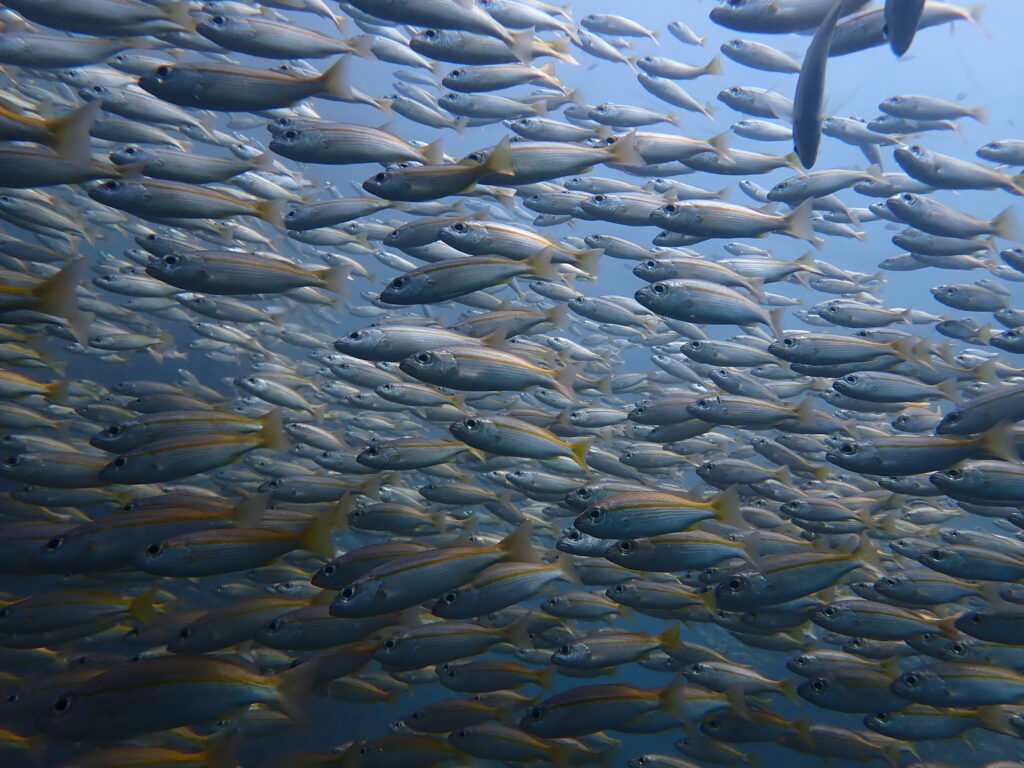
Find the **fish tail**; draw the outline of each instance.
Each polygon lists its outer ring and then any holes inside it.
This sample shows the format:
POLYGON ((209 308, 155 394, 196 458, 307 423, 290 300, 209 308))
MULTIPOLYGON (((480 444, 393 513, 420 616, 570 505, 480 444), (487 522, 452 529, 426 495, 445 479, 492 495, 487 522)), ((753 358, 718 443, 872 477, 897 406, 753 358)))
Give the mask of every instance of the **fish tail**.
POLYGON ((790 723, 790 724, 799 740, 808 745, 813 747, 813 738, 810 729, 810 721, 808 717, 804 716, 790 723))
POLYGON ((557 280, 559 275, 557 267, 552 260, 556 254, 556 249, 550 245, 539 250, 523 261, 535 276, 544 280, 551 281, 557 280))
POLYGON ((721 60, 720 55, 715 55, 703 69, 705 74, 712 75, 718 75, 722 73, 721 60))
POLYGON ((87 164, 91 158, 90 130, 102 105, 101 101, 97 100, 86 104, 64 115, 49 122, 47 126, 50 134, 50 147, 71 163, 80 164, 87 164))
POLYGON ((659 708, 685 721, 686 704, 685 687, 685 678, 679 671, 658 693, 659 708))
POLYGON ((573 365, 566 365, 554 372, 554 388, 567 397, 573 400, 577 399, 573 384, 580 370, 581 366, 573 365))
POLYGON ((209 768, 233 768, 237 763, 236 759, 242 736, 240 732, 233 732, 229 731, 223 736, 214 736, 205 744, 202 752, 203 758, 203 765, 209 768))
POLYGON ((482 164, 486 171, 491 172, 505 174, 510 174, 514 172, 511 150, 511 146, 509 137, 505 135, 491 151, 484 163, 482 164))
POLYGON ((1018 734, 1009 723, 1008 712, 999 706, 984 706, 978 708, 976 715, 981 724, 982 728, 995 732, 1013 736, 1018 734))
POLYGON ((366 34, 362 34, 344 41, 350 48, 351 53, 361 58, 375 60, 375 56, 372 52, 373 36, 366 34))
POLYGON ((965 14, 964 18, 978 29, 982 33, 987 37, 991 38, 991 35, 988 31, 981 23, 981 18, 985 9, 985 3, 978 3, 964 8, 965 14))
POLYGON ((280 229, 284 228, 283 215, 283 209, 288 201, 285 199, 274 199, 257 202, 253 204, 253 215, 258 217, 280 229))
POLYGON ((88 326, 93 316, 82 312, 79 308, 75 291, 81 281, 87 266, 87 260, 82 257, 71 262, 58 272, 35 286, 32 292, 36 300, 35 310, 64 318, 67 322, 69 329, 79 342, 87 346, 88 338, 88 326))
POLYGON ((348 79, 348 61, 347 56, 342 56, 317 78, 321 93, 328 97, 346 101, 353 100, 353 92, 348 79))
POLYGON ((813 207, 813 199, 808 199, 784 217, 784 225, 783 232, 792 237, 814 243, 816 239, 811 223, 811 219, 813 207))
POLYGON ((992 222, 994 230, 994 235, 1001 238, 1015 241, 1020 239, 1012 206, 1007 208, 995 217, 992 222))
POLYGON ((567 553, 560 553, 555 561, 560 574, 560 578, 575 586, 582 586, 582 582, 578 573, 571 555, 567 553))
POLYGON ((783 334, 782 327, 781 325, 784 313, 784 307, 776 307, 769 310, 768 314, 769 320, 768 324, 776 339, 783 339, 783 334))
POLYGON ((424 163, 432 165, 440 164, 443 160, 443 138, 439 138, 424 146, 419 150, 423 159, 424 163))
POLYGON ((127 611, 130 616, 143 624, 147 624, 152 618, 155 609, 154 600, 157 594, 157 587, 151 587, 131 600, 128 606, 127 611))
POLYGON ((313 661, 308 661, 300 664, 273 677, 272 682, 275 693, 275 704, 277 708, 293 720, 301 722, 308 720, 308 702, 310 698, 310 693, 316 681, 317 663, 313 661))
POLYGON ((592 446, 595 438, 591 437, 587 437, 570 444, 570 449, 573 459, 583 470, 588 471, 590 469, 586 461, 586 455, 592 446))
POLYGON ((533 547, 532 536, 532 524, 529 520, 520 525, 508 536, 495 546, 504 553, 504 560, 518 562, 537 562, 538 558, 533 547))
POLYGON ((271 500, 271 493, 263 493, 248 498, 236 506, 232 513, 236 527, 244 528, 257 527, 259 522, 268 506, 271 500))
POLYGON ((740 511, 740 499, 736 486, 731 486, 715 496, 710 503, 715 513, 715 517, 726 524, 741 528, 745 528, 747 524, 740 511))
POLYGON ((535 33, 535 28, 531 27, 523 30, 514 30, 509 33, 509 37, 506 41, 516 58, 522 63, 527 64, 533 59, 533 44, 535 33))
POLYGON ((585 249, 576 253, 576 266, 580 269, 587 273, 590 279, 596 279, 598 275, 598 268, 600 257, 605 253, 603 249, 597 248, 595 249, 585 249))
POLYGON ((630 166, 641 166, 647 164, 636 147, 636 131, 633 130, 622 136, 609 147, 610 158, 605 162, 630 166))
MULTIPOLYGON (((731 155, 730 151, 729 142, 731 135, 731 131, 727 129, 712 137, 707 142, 710 148, 715 154, 724 159, 731 159, 731 155)), ((724 190, 728 190, 727 186, 724 190)))
POLYGON ((271 450, 283 451, 288 449, 292 446, 284 431, 283 409, 277 408, 259 418, 263 425, 260 431, 260 441, 263 446, 271 450))
POLYGON ((575 66, 579 66, 579 62, 569 53, 570 47, 570 38, 558 38, 549 42, 548 46, 548 50, 551 56, 564 62, 575 66))
POLYGON ((788 678, 779 684, 780 691, 785 697, 785 698, 794 703, 800 703, 801 700, 797 692, 797 689, 801 681, 801 678, 788 678))
POLYGON ((63 404, 67 403, 71 379, 64 378, 46 385, 47 393, 47 399, 58 404, 63 404))
POLYGON ((329 558, 334 557, 333 530, 340 515, 340 511, 336 508, 319 517, 301 532, 301 549, 329 558))
POLYGON ((324 269, 320 273, 325 288, 342 297, 347 297, 349 293, 348 282, 352 272, 352 265, 342 264, 337 266, 324 269))
POLYGON ((681 650, 684 646, 679 637, 679 625, 675 623, 653 637, 658 642, 658 646, 662 649, 681 650))
POLYGON ((1015 433, 1007 422, 1000 423, 986 431, 977 439, 987 453, 1009 462, 1019 462, 1020 458, 1016 446, 1015 433))
POLYGON ((194 33, 196 29, 197 19, 192 14, 192 4, 190 0, 175 0, 164 7, 164 13, 169 20, 177 24, 184 29, 194 33))
POLYGON ((568 321, 568 305, 565 303, 559 303, 545 311, 547 315, 547 321, 556 327, 560 329, 565 327, 568 321))

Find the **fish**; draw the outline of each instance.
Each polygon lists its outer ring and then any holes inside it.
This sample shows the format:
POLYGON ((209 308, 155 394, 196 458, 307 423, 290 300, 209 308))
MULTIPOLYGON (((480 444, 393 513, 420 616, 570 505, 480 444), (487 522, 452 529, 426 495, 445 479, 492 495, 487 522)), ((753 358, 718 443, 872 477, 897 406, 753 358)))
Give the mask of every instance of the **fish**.
POLYGON ((802 62, 793 101, 793 124, 794 150, 805 168, 813 167, 817 157, 821 134, 822 106, 829 52, 837 23, 847 4, 839 0, 822 19, 809 45, 802 62))

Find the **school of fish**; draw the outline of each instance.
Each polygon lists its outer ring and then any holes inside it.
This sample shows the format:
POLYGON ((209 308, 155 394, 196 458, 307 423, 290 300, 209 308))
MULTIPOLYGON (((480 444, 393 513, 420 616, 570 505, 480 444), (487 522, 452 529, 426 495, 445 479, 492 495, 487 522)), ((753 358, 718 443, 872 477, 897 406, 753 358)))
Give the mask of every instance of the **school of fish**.
POLYGON ((913 54, 915 37, 984 34, 979 9, 935 0, 730 0, 668 4, 659 29, 621 15, 519 0, 4 0, 0 13, 0 761, 9 768, 604 766, 647 768, 865 763, 918 768, 1024 766, 1024 535, 1024 314, 1015 204, 1024 191, 1024 140, 999 135, 954 157, 931 147, 987 113, 967 98, 887 91, 885 81, 858 84, 879 97, 876 118, 843 117, 828 62, 876 49, 904 71, 929 64, 913 54), (897 306, 882 298, 887 277, 914 270, 930 286, 931 305, 897 306), (819 151, 845 143, 864 161, 825 168, 819 151), (607 72, 636 98, 623 104, 599 99, 607 72), (893 251, 860 247, 868 230, 890 231, 893 251), (961 190, 988 205, 983 217, 962 211, 961 190), (772 88, 734 85, 755 74, 772 88))

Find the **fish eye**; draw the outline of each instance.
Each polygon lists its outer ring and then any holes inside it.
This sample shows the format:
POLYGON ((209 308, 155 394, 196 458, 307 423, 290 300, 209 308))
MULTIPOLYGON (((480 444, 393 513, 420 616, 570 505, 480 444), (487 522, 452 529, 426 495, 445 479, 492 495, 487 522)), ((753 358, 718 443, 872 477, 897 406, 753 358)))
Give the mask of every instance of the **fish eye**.
POLYGON ((844 381, 850 384, 856 384, 860 379, 855 375, 851 374, 844 377, 844 381))
POLYGON ((652 292, 658 295, 662 295, 662 294, 666 293, 667 289, 664 285, 660 283, 656 283, 651 288, 652 292))
POLYGON ((172 68, 167 65, 162 65, 156 69, 154 73, 158 78, 165 78, 169 76, 172 72, 172 68))
POLYGON ((539 707, 533 707, 528 711, 528 716, 533 720, 538 721, 542 719, 543 715, 543 710, 539 707))
POLYGON ((674 204, 669 204, 665 205, 662 209, 665 213, 671 214, 675 212, 679 207, 674 204))
POLYGON ((964 472, 960 469, 951 469, 944 472, 947 478, 956 480, 958 479, 962 479, 964 472))
POLYGON ((386 172, 380 172, 373 177, 373 180, 377 183, 385 183, 388 179, 390 175, 386 172))
POLYGON ((903 193, 900 197, 905 203, 909 204, 913 204, 916 198, 913 194, 907 193, 903 193))
POLYGON ((226 23, 226 18, 222 16, 215 16, 209 20, 213 25, 220 26, 226 23))
POLYGON ((581 540, 582 536, 580 531, 576 529, 572 529, 566 534, 566 538, 573 541, 581 540))
POLYGON ((189 640, 192 634, 192 630, 191 627, 186 626, 180 630, 178 637, 183 640, 189 640))
POLYGON ((644 262, 644 267, 648 269, 655 269, 657 266, 657 262, 654 260, 648 260, 644 262))
POLYGON ((450 592, 444 595, 443 599, 446 604, 451 605, 455 603, 457 599, 457 594, 454 592, 450 592))
POLYGON ((21 461, 21 456, 10 456, 5 459, 5 464, 12 467, 20 465, 21 461))
POLYGON ((593 111, 599 114, 605 114, 608 110, 607 106, 602 105, 597 107, 593 110, 593 111))
POLYGON ((55 551, 61 548, 64 542, 64 537, 56 537, 49 540, 46 544, 46 549, 51 551, 55 551))
POLYGON ((603 204, 607 200, 607 196, 602 194, 597 195, 593 196, 592 201, 599 204, 603 204))
POLYGON ((733 591, 738 591, 744 587, 745 580, 739 577, 735 577, 728 580, 726 584, 727 588, 733 591))
POLYGON ((625 540, 620 542, 619 547, 621 552, 631 552, 634 548, 634 542, 630 540, 625 540))
POLYGON ((380 451, 377 446, 373 446, 367 449, 367 454, 371 456, 375 456, 379 455, 380 451))
POLYGON ((128 458, 125 456, 118 456, 112 463, 114 467, 122 468, 128 464, 128 458))
POLYGON ((967 650, 967 646, 961 642, 957 642, 949 645, 949 650, 952 654, 956 655, 961 656, 965 654, 967 650))
POLYGON ((972 613, 969 618, 970 622, 974 624, 979 624, 983 622, 983 616, 978 613, 972 613))
POLYGON ((847 455, 852 455, 857 453, 857 446, 853 443, 849 442, 845 442, 840 445, 840 452, 847 455))
POLYGON ((923 155, 925 151, 921 147, 917 145, 912 145, 914 146, 909 147, 909 151, 913 156, 919 157, 923 155))
POLYGON ((421 353, 416 356, 416 361, 422 364, 430 363, 431 357, 430 353, 421 353))
POLYGON ((816 691, 820 693, 825 691, 828 687, 828 683, 825 679, 817 678, 811 683, 811 687, 816 691))
POLYGON ((163 259, 163 265, 173 267, 179 263, 180 259, 177 255, 172 254, 166 255, 163 259))
MULTIPOLYGON (((344 599, 350 599, 355 596, 356 590, 354 587, 350 585, 343 588, 340 592, 340 596, 344 599)), ((334 566, 329 566, 333 574, 334 571, 334 566)), ((324 570, 325 574, 327 574, 327 569, 324 570)))
POLYGON ((902 103, 902 98, 899 96, 894 96, 889 99, 890 104, 898 104, 902 103))
POLYGON ((603 510, 599 508, 593 508, 588 511, 588 517, 593 520, 597 520, 601 518, 603 514, 603 510))
POLYGON ((467 429, 471 430, 475 430, 480 426, 480 422, 476 418, 472 418, 464 420, 464 425, 467 429))
POLYGON ((277 632, 282 628, 283 624, 279 619, 275 619, 269 623, 266 628, 270 632, 277 632))
POLYGON ((153 556, 159 555, 163 550, 163 545, 160 541, 155 543, 153 543, 146 547, 146 553, 153 556))
POLYGON ((53 710, 57 712, 66 712, 71 707, 73 702, 72 697, 68 696, 62 696, 53 703, 53 710))
POLYGON ((921 675, 915 672, 910 672, 902 677, 902 682, 909 687, 917 687, 922 681, 921 675))
POLYGON ((891 721, 891 714, 887 712, 876 713, 873 717, 876 721, 883 723, 887 723, 891 721))
POLYGON ((284 139, 291 141, 296 140, 300 135, 299 131, 293 129, 289 129, 281 134, 284 139))
POLYGON ((427 29, 429 30, 424 31, 423 36, 429 39, 434 39, 438 34, 437 30, 431 29, 427 29))
POLYGON ((937 548, 928 553, 930 558, 934 560, 943 560, 945 557, 945 551, 937 548))
POLYGON ((391 281, 390 286, 392 288, 398 290, 402 289, 407 283, 407 279, 404 277, 396 277, 391 281))
POLYGON ((383 647, 390 650, 394 648, 396 644, 394 640, 392 639, 388 639, 383 645, 383 647))
POLYGON ((452 228, 454 231, 462 233, 468 231, 469 227, 465 222, 458 222, 454 224, 453 223, 452 228))
POLYGON ((826 617, 830 618, 834 618, 838 613, 837 609, 833 606, 828 606, 822 610, 822 614, 826 617))
POLYGON ((956 287, 947 287, 942 291, 948 296, 952 296, 956 295, 957 291, 956 287))
POLYGON ((946 415, 945 419, 947 423, 954 424, 961 420, 961 415, 959 411, 954 411, 946 415))

